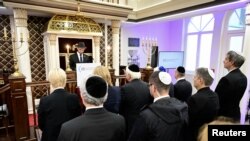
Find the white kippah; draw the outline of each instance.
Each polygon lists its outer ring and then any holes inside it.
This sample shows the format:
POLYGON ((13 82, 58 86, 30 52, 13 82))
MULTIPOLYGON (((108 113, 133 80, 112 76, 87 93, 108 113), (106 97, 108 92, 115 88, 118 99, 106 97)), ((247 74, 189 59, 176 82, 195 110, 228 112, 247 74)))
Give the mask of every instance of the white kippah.
POLYGON ((169 85, 170 84, 172 80, 170 75, 168 74, 170 73, 164 72, 159 72, 159 75, 158 76, 160 80, 163 84, 169 85))
POLYGON ((212 70, 208 68, 208 72, 210 76, 214 79, 215 75, 213 71, 212 70))
POLYGON ((159 71, 159 67, 155 67, 153 71, 156 72, 154 71, 159 71))

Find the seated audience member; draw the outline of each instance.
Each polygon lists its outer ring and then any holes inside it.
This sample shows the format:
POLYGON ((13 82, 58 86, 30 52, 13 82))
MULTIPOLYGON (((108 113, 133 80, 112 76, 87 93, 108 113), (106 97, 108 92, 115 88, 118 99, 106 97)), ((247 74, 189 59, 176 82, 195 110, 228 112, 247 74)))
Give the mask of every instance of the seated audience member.
POLYGON ((243 56, 239 54, 234 51, 229 51, 226 55, 226 56, 223 62, 224 64, 224 68, 226 68, 227 69, 229 73, 225 76, 221 78, 215 90, 215 91, 218 95, 220 104, 219 115, 220 116, 224 116, 228 117, 233 118, 240 121, 241 116, 240 109, 239 105, 247 87, 247 77, 241 72, 240 67, 244 64, 245 60, 243 56))
POLYGON ((169 90, 171 82, 171 77, 168 73, 164 72, 156 71, 150 76, 149 83, 150 94, 154 97, 154 103, 149 106, 141 112, 134 125, 130 135, 128 141, 183 141, 185 137, 186 132, 188 123, 188 109, 187 104, 182 102, 177 99, 169 97, 169 90))
POLYGON ((199 128, 204 124, 212 121, 216 118, 219 108, 219 102, 218 95, 210 89, 210 87, 213 82, 214 78, 214 74, 212 70, 205 68, 197 68, 196 71, 194 78, 194 86, 197 90, 197 93, 191 96, 188 101, 189 111, 189 136, 189 141, 194 141, 196 140, 199 128))
POLYGON ((192 95, 192 86, 190 82, 185 79, 185 68, 181 66, 179 66, 175 71, 175 75, 174 73, 175 78, 177 81, 174 85, 174 97, 184 102, 187 102, 188 98, 192 95))
POLYGON ((151 104, 153 100, 152 96, 150 94, 149 87, 148 89, 148 84, 139 79, 141 78, 141 75, 140 70, 138 66, 134 64, 133 64, 125 68, 126 69, 125 74, 128 81, 128 83, 121 87, 121 97, 120 114, 124 116, 126 123, 126 136, 127 138, 129 134, 137 117, 138 117, 141 109, 142 108, 146 105, 151 104))
POLYGON ((85 105, 86 109, 85 113, 81 116, 78 117, 63 124, 57 141, 125 141, 125 121, 123 117, 117 114, 112 113, 103 108, 103 104, 107 98, 107 94, 108 86, 105 80, 99 76, 93 75, 86 78, 80 87, 81 89, 81 93, 84 105, 85 105))
POLYGON ((66 84, 66 74, 64 70, 58 68, 50 71, 48 76, 48 80, 49 80, 52 93, 49 95, 45 97, 41 98, 40 103, 38 109, 38 125, 39 127, 42 131, 42 137, 41 141, 56 141, 60 131, 61 125, 65 122, 74 118, 82 114, 81 111, 80 103, 79 99, 75 94, 71 94, 67 92, 64 88, 66 84))
POLYGON ((113 86, 111 78, 110 73, 107 67, 101 66, 99 66, 95 68, 93 74, 101 76, 108 84, 108 95, 107 99, 104 103, 104 108, 105 108, 109 111, 115 113, 119 113, 120 101, 121 101, 120 88, 116 86, 113 86))
POLYGON ((232 119, 227 117, 220 116, 213 121, 209 123, 204 124, 199 130, 199 132, 198 136, 197 141, 208 141, 208 125, 231 125, 240 124, 236 122, 232 119))

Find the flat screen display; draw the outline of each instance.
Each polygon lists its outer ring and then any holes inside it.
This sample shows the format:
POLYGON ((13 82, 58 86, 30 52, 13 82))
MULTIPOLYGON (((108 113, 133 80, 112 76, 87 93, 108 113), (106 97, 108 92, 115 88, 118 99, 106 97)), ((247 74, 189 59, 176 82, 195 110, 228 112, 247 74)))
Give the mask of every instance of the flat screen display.
POLYGON ((128 46, 131 47, 139 47, 140 45, 140 39, 138 38, 128 38, 128 46))
POLYGON ((184 54, 184 52, 182 51, 161 51, 159 52, 158 61, 158 66, 163 66, 165 68, 169 68, 169 69, 173 68, 177 68, 179 66, 183 66, 184 54))

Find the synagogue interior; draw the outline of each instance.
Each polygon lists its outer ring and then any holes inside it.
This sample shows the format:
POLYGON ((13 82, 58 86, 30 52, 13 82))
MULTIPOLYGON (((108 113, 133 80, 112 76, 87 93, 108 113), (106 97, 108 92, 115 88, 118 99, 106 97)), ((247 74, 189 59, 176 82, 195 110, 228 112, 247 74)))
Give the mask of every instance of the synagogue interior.
MULTIPOLYGON (((248 86, 240 102, 241 114, 241 123, 244 123, 248 114, 248 106, 250 91, 250 39, 250 0, 126 0, 5 0, 0 0, 0 124, 0 141, 38 141, 38 128, 37 109, 40 98, 50 94, 50 84, 48 80, 49 71, 54 68, 62 68, 67 74, 66 90, 73 93, 79 92, 78 85, 78 74, 82 69, 71 70, 69 56, 75 53, 77 44, 83 41, 86 47, 84 54, 89 56, 93 64, 108 67, 111 75, 114 86, 121 86, 127 83, 124 69, 131 64, 139 65, 142 76, 142 80, 148 83, 149 78, 155 67, 164 66, 172 78, 172 83, 177 82, 174 77, 175 69, 179 66, 184 66, 186 70, 186 79, 192 83, 196 68, 201 67, 211 68, 216 76, 210 89, 214 90, 220 79, 229 72, 222 65, 228 51, 233 50, 238 52, 246 58, 241 70, 248 79, 248 86)), ((192 93, 196 93, 195 87, 192 93)))

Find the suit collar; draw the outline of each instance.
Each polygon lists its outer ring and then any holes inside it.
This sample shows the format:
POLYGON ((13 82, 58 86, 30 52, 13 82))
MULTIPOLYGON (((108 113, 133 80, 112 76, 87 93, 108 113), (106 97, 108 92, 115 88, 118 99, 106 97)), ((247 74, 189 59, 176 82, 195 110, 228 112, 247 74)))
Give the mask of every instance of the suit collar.
POLYGON ((84 112, 84 114, 96 114, 108 112, 103 108, 104 107, 100 108, 90 109, 84 112))
POLYGON ((200 89, 196 92, 198 93, 199 92, 210 90, 210 87, 204 87, 200 89))
POLYGON ((185 77, 181 77, 183 78, 178 78, 176 82, 183 81, 185 81, 185 77))

